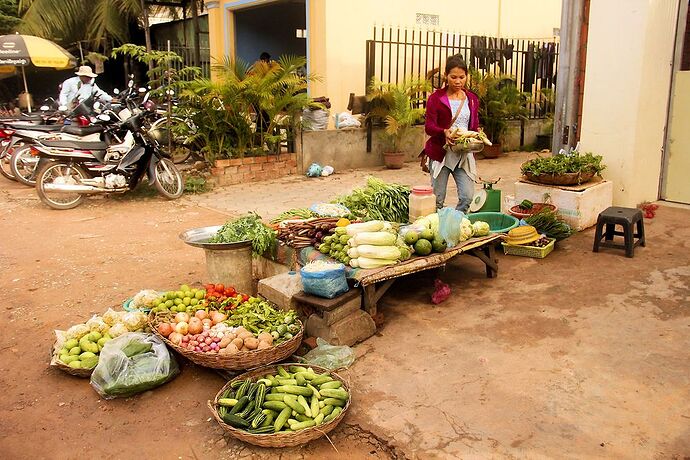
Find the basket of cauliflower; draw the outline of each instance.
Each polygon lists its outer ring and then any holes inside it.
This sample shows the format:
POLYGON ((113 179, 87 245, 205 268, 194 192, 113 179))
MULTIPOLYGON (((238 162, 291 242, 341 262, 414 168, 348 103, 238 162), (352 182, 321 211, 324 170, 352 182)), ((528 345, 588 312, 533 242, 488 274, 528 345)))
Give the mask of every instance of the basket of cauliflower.
POLYGON ((100 353, 104 346, 112 339, 128 332, 149 332, 147 322, 147 315, 139 311, 128 312, 109 309, 101 316, 95 315, 85 323, 73 325, 67 330, 55 330, 56 340, 54 345, 50 365, 73 375, 85 378, 89 377, 98 363, 100 353))

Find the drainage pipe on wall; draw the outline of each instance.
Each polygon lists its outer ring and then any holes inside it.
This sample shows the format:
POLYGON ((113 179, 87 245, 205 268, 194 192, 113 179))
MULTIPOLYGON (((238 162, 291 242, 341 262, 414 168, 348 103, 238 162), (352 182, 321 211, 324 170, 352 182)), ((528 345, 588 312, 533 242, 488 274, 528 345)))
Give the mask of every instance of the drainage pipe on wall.
POLYGON ((556 153, 561 149, 567 149, 575 145, 576 135, 579 107, 579 86, 580 54, 582 50, 580 46, 580 39, 582 28, 584 0, 562 0, 560 35, 559 63, 557 73, 556 94, 552 148, 552 152, 556 153))

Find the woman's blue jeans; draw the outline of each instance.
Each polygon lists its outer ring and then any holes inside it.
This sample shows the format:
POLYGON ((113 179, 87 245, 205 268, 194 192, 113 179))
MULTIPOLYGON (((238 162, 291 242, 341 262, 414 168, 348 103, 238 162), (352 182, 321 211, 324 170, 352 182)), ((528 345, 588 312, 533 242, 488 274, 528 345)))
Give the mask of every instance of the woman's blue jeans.
POLYGON ((449 175, 452 173, 456 184, 458 197, 458 203, 455 209, 466 214, 474 196, 474 183, 471 178, 467 175, 466 171, 458 166, 452 171, 448 168, 444 166, 441 170, 436 178, 431 179, 434 194, 436 198, 436 209, 443 209, 446 196, 449 175))

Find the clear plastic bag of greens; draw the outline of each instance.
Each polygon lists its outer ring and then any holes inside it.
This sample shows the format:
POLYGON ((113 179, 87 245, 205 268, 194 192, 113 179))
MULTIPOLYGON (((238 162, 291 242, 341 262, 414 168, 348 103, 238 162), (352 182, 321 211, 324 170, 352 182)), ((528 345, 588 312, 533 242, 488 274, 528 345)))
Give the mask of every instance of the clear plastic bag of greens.
POLYGON ((335 346, 330 344, 321 338, 316 338, 317 347, 307 353, 303 358, 306 364, 316 365, 322 367, 332 370, 342 369, 347 368, 352 365, 355 359, 355 353, 353 349, 347 346, 335 346))
POLYGON ((91 376, 91 385, 102 397, 109 399, 120 397, 127 397, 159 386, 175 377, 179 372, 179 367, 163 341, 152 334, 134 332, 124 334, 106 343, 100 353, 98 364, 91 376))

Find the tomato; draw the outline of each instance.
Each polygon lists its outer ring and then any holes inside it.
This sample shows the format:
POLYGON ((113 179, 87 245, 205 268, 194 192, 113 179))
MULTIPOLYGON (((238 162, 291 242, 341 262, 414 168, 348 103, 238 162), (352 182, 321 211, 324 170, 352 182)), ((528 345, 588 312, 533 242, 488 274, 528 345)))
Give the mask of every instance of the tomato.
POLYGON ((233 297, 237 294, 235 289, 233 287, 229 287, 225 289, 225 294, 229 296, 233 297))
POLYGON ((215 290, 219 292, 223 292, 225 288, 223 284, 216 284, 215 286, 215 290))
POLYGON ((245 294, 243 295, 242 296, 242 300, 243 302, 247 302, 249 298, 249 296, 245 294))

